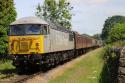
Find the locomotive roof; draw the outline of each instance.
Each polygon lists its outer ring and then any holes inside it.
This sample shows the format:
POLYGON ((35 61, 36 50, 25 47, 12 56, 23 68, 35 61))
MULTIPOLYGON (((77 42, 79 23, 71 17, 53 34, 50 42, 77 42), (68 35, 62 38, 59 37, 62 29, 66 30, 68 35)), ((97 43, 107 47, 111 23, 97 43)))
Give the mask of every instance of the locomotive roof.
POLYGON ((26 17, 19 19, 10 24, 11 25, 24 24, 47 24, 47 25, 49 24, 45 21, 37 17, 26 17))
POLYGON ((11 25, 25 24, 46 24, 51 26, 51 28, 62 31, 67 32, 71 32, 71 31, 66 29, 61 26, 56 24, 57 23, 50 22, 52 21, 46 20, 46 21, 37 17, 23 17, 25 18, 21 18, 17 20, 10 24, 11 25))

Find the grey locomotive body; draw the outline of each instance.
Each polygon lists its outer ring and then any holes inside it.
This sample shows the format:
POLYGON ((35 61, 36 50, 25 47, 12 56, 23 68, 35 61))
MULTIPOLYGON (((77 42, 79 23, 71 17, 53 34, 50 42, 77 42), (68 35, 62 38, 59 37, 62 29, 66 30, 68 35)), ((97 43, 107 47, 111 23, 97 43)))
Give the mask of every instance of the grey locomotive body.
POLYGON ((74 41, 73 32, 67 30, 61 29, 57 27, 51 26, 50 24, 49 30, 49 34, 44 37, 45 46, 44 44, 45 48, 45 53, 55 52, 59 52, 64 51, 73 50, 74 48, 74 41))

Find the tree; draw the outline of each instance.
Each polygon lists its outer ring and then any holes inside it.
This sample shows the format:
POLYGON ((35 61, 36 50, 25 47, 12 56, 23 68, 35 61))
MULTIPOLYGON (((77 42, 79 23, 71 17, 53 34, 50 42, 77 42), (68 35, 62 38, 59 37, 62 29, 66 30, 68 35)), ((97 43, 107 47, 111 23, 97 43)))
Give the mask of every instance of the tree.
POLYGON ((57 9, 57 5, 55 0, 45 0, 43 5, 41 7, 40 2, 38 5, 36 9, 37 13, 36 11, 36 16, 41 17, 39 18, 47 19, 51 20, 56 18, 57 16, 56 15, 57 9))
POLYGON ((2 54, 2 55, 6 53, 7 51, 7 36, 6 32, 7 30, 1 26, 0 27, 0 54, 2 54))
POLYGON ((108 40, 111 42, 121 41, 125 40, 125 23, 119 23, 115 25, 111 30, 109 34, 109 36, 108 40))
POLYGON ((84 34, 81 35, 87 37, 92 37, 89 35, 84 33, 84 34))
POLYGON ((101 40, 100 34, 95 34, 91 37, 98 40, 101 40))
POLYGON ((72 25, 71 24, 72 15, 70 11, 74 8, 72 7, 71 7, 70 3, 65 0, 59 0, 58 9, 58 17, 57 21, 63 26, 68 29, 70 29, 72 25))
POLYGON ((72 28, 71 27, 71 22, 72 16, 71 11, 73 7, 71 7, 70 3, 65 0, 59 0, 58 2, 55 0, 45 0, 43 5, 38 4, 38 5, 36 9, 36 16, 40 18, 46 19, 56 22, 62 26, 68 29, 72 28))
POLYGON ((0 54, 4 54, 7 53, 7 45, 8 45, 7 41, 8 43, 7 38, 7 32, 9 28, 8 28, 10 23, 14 21, 16 18, 16 12, 14 7, 14 3, 13 0, 3 0, 5 1, 1 0, 0 1, 0 54))
POLYGON ((103 41, 103 42, 107 43, 108 41, 109 32, 110 32, 114 25, 118 24, 116 23, 121 23, 125 22, 125 17, 123 16, 111 16, 113 17, 109 17, 105 22, 104 27, 102 31, 101 37, 103 41))

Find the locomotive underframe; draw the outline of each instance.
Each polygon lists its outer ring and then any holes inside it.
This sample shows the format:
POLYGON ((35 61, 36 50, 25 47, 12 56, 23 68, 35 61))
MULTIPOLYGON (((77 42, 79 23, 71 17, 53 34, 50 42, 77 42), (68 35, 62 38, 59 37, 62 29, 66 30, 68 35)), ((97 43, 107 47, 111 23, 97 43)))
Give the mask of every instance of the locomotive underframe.
POLYGON ((19 66, 20 68, 24 67, 22 68, 26 67, 30 68, 31 67, 37 67, 35 66, 39 67, 37 66, 41 67, 48 68, 55 65, 60 64, 62 61, 62 63, 69 60, 73 58, 74 56, 75 51, 73 50, 69 50, 67 51, 55 52, 51 53, 41 54, 36 54, 26 55, 28 54, 24 55, 14 55, 13 64, 15 66, 18 68, 19 66))
POLYGON ((88 48, 84 48, 71 50, 56 52, 49 53, 43 54, 39 54, 23 55, 14 55, 13 64, 15 66, 20 69, 33 69, 31 68, 36 69, 34 68, 47 69, 53 67, 59 64, 63 64, 63 63, 68 61, 85 53, 89 51, 90 50, 97 48, 95 47, 90 47, 88 48))

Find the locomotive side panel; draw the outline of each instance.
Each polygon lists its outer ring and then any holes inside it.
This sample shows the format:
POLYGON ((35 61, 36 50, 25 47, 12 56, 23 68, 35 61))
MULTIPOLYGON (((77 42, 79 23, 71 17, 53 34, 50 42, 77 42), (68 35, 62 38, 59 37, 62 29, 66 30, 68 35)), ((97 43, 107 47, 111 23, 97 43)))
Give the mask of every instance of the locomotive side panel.
POLYGON ((49 36, 44 38, 45 40, 49 40, 49 42, 46 42, 46 43, 44 47, 45 49, 45 53, 54 52, 61 51, 70 50, 74 49, 74 38, 73 36, 71 41, 70 38, 70 33, 68 32, 64 32, 54 29, 50 28, 50 32, 49 36), (46 45, 47 43, 49 46, 46 45))

